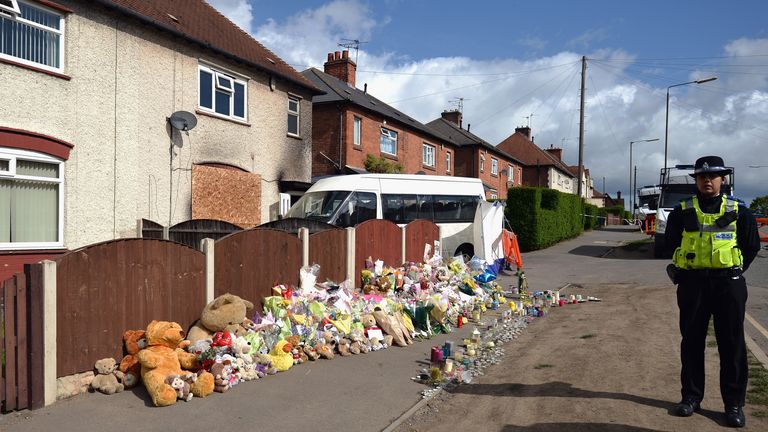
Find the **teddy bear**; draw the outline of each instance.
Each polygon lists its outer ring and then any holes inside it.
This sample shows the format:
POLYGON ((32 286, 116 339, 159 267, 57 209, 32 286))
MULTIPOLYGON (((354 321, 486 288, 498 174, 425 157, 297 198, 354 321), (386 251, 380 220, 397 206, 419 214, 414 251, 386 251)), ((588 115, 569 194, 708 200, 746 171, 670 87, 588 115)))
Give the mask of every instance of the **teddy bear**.
POLYGON ((105 358, 96 361, 94 368, 95 372, 95 376, 90 385, 92 389, 109 395, 123 391, 124 385, 120 382, 123 377, 123 373, 118 370, 118 366, 114 358, 105 358))
POLYGON ((303 351, 305 355, 309 361, 315 361, 320 357, 317 351, 314 347, 309 344, 305 344, 303 347, 303 351))
POLYGON ((247 332, 245 325, 250 325, 246 320, 247 311, 254 308, 252 303, 235 295, 227 293, 218 297, 206 305, 202 311, 200 319, 193 324, 188 333, 188 339, 192 344, 201 339, 212 338, 213 333, 226 331, 234 334, 238 336, 244 336, 247 332))
MULTIPOLYGON (((189 401, 193 398, 193 394, 191 393, 189 380, 192 378, 183 379, 181 375, 172 374, 167 377, 165 382, 169 385, 175 390, 177 395, 177 399, 182 400, 189 401)), ((193 373, 189 375, 194 376, 193 373)))
POLYGON ((369 351, 368 344, 369 343, 365 337, 363 330, 356 328, 351 330, 349 337, 351 342, 350 347, 350 352, 353 354, 367 353, 369 351))
POLYGON ((245 337, 241 336, 236 336, 232 341, 231 350, 233 355, 238 359, 242 359, 246 363, 253 363, 253 359, 251 345, 245 337))
POLYGON ((350 351, 350 346, 351 342, 348 339, 344 338, 340 338, 336 345, 336 347, 340 355, 343 357, 353 355, 350 351))
POLYGON ((272 357, 268 354, 263 353, 259 353, 255 355, 256 366, 256 370, 260 379, 267 375, 273 375, 278 372, 276 368, 272 365, 272 357))
POLYGON ((127 353, 120 362, 119 369, 124 375, 123 384, 126 389, 135 387, 140 382, 141 367, 137 355, 140 350, 146 347, 146 341, 145 330, 126 330, 123 335, 125 349, 127 353))
MULTIPOLYGON (((201 368, 196 355, 185 351, 179 347, 184 335, 179 323, 153 320, 147 327, 146 332, 147 347, 139 351, 138 357, 141 365, 141 378, 155 406, 167 406, 177 403, 177 392, 164 381, 166 377, 173 374, 183 375, 182 367, 188 370, 197 370, 201 368)), ((195 397, 205 397, 213 391, 213 376, 207 372, 201 372, 191 387, 191 391, 195 397)))
MULTIPOLYGON (((250 363, 245 363, 241 366, 239 370, 243 381, 248 381, 258 379, 260 378, 257 372, 256 364, 252 362, 250 363)), ((237 360, 242 360, 241 358, 237 360)))
POLYGON ((231 368, 228 361, 220 362, 212 364, 210 372, 214 378, 214 391, 220 393, 225 393, 230 389, 231 385, 230 380, 231 372, 231 368))

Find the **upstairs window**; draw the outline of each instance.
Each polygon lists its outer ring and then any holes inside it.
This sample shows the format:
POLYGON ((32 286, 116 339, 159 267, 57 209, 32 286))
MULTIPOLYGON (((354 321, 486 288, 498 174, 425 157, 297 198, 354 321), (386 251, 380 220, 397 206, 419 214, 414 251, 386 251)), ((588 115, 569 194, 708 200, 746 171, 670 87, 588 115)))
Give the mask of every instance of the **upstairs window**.
POLYGON ((199 106, 201 110, 223 117, 242 121, 246 121, 247 113, 247 100, 246 95, 247 85, 246 81, 201 64, 199 67, 199 106))
POLYGON ((480 155, 479 167, 480 171, 480 172, 484 172, 484 165, 485 159, 483 155, 480 155))
POLYGON ((25 249, 59 247, 63 245, 62 237, 63 181, 63 162, 50 156, 30 151, 0 147, 0 249, 25 249))
POLYGON ((435 147, 431 145, 424 143, 423 146, 423 165, 430 167, 435 167, 435 147))
POLYGON ((288 134, 294 136, 300 136, 300 98, 289 94, 288 99, 288 114, 287 121, 288 119, 287 130, 288 134))
POLYGON ((498 160, 494 158, 491 158, 491 164, 492 162, 491 169, 491 174, 494 175, 498 175, 498 160))
POLYGON ((508 182, 510 183, 514 183, 514 169, 513 165, 508 165, 507 176, 508 174, 508 182))
POLYGON ((359 117, 355 116, 353 122, 354 126, 353 137, 353 144, 357 146, 361 146, 361 125, 362 119, 359 117))
POLYGON ((380 148, 380 152, 392 155, 397 155, 397 137, 398 135, 396 131, 391 130, 381 127, 380 148))
POLYGON ((450 173, 451 171, 451 154, 450 152, 446 152, 446 173, 450 173))
POLYGON ((55 72, 63 72, 64 20, 62 15, 50 9, 16 0, 0 0, 0 58, 8 59, 24 64, 55 72))

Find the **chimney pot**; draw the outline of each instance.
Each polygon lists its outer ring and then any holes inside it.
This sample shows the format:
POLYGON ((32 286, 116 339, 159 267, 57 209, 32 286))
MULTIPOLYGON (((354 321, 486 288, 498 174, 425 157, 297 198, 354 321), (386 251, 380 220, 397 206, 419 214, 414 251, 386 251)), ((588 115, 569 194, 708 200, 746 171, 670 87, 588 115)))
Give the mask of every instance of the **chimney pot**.
POLYGON ((356 72, 356 63, 350 59, 348 55, 348 50, 345 50, 342 59, 342 54, 339 50, 328 54, 328 59, 324 65, 324 72, 346 83, 351 87, 355 88, 356 72))
POLYGON ((327 61, 330 62, 334 60, 333 53, 328 53, 327 57, 327 61))
POLYGON ((335 51, 334 54, 334 60, 339 60, 340 58, 340 54, 342 54, 338 51, 335 51))
POLYGON ((344 50, 342 53, 342 58, 344 59, 348 59, 349 57, 349 52, 348 50, 344 50))

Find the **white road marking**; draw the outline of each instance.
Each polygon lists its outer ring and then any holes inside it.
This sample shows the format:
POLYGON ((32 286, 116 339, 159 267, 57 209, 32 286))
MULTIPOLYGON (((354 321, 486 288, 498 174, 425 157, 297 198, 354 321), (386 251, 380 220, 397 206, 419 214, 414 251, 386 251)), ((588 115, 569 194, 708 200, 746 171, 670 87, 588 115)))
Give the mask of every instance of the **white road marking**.
POLYGON ((762 326, 752 317, 747 313, 745 311, 745 316, 748 321, 767 339, 768 339, 768 330, 767 330, 762 326))

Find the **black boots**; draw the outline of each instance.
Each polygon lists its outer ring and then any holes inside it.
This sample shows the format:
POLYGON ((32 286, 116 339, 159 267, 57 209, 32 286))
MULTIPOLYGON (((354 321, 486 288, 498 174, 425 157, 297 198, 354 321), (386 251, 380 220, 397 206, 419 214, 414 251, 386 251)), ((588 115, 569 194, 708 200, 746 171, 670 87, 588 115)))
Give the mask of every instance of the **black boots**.
POLYGON ((744 427, 746 422, 744 413, 741 407, 737 406, 729 406, 725 408, 725 416, 726 422, 728 426, 733 427, 739 428, 744 427))

